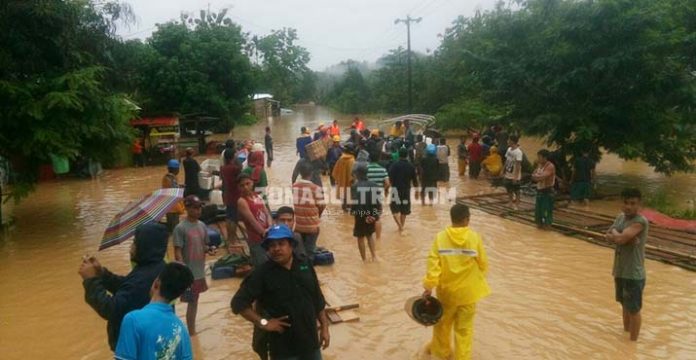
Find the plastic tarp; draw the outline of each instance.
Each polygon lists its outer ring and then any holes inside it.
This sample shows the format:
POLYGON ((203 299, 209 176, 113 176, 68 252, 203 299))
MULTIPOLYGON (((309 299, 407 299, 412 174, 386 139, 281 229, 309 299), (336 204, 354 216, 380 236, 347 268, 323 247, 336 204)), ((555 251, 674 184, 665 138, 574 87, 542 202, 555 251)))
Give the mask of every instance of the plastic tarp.
POLYGON ((650 222, 662 227, 668 228, 670 229, 686 231, 692 233, 696 233, 696 220, 677 219, 661 213, 653 209, 646 208, 641 210, 641 214, 647 218, 650 222))

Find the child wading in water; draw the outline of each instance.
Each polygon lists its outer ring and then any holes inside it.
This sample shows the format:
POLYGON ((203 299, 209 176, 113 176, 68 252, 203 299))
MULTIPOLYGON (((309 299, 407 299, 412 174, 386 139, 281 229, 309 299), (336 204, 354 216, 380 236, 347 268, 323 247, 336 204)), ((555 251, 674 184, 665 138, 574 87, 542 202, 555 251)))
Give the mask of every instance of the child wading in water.
POLYGON ((182 301, 188 303, 186 317, 187 326, 189 332, 192 336, 196 334, 195 325, 199 294, 207 290, 207 284, 205 278, 205 258, 206 252, 213 254, 215 249, 209 249, 207 244, 209 243, 206 226, 199 219, 201 215, 201 201, 196 195, 189 195, 184 199, 184 203, 187 213, 185 220, 178 224, 174 230, 173 242, 175 250, 175 259, 186 264, 192 271, 194 278, 193 284, 184 293, 181 297, 182 301))
POLYGON ((380 198, 381 190, 379 186, 375 183, 367 180, 367 167, 363 166, 358 166, 353 173, 356 179, 356 183, 352 186, 351 193, 352 200, 350 210, 355 219, 353 234, 357 239, 360 253, 362 260, 366 261, 366 256, 365 239, 367 239, 372 261, 377 261, 375 246, 373 235, 375 231, 375 224, 379 219, 381 208, 380 198))

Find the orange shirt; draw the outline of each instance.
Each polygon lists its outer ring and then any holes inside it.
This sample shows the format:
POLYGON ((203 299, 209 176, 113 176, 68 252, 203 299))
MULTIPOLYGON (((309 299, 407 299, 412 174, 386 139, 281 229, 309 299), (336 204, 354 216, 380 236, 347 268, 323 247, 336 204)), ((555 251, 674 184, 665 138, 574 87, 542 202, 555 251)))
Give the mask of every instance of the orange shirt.
POLYGON ((339 129, 338 125, 332 125, 329 129, 329 135, 333 137, 333 136, 338 135, 340 136, 340 127, 339 129))
POLYGON ((363 121, 362 120, 358 120, 358 122, 356 124, 356 130, 361 131, 365 129, 365 125, 363 121))
MULTIPOLYGON (((162 188, 177 188, 179 187, 176 176, 170 173, 168 173, 163 177, 162 182, 162 188)), ((170 210, 170 214, 171 213, 185 214, 185 207, 182 200, 178 202, 176 206, 175 206, 170 210)))

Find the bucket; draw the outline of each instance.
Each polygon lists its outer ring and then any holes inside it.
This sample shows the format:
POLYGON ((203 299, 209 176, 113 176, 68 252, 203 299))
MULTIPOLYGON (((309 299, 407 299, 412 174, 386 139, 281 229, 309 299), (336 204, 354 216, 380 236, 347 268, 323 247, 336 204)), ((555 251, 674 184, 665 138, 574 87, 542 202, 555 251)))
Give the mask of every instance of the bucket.
POLYGON ((210 203, 216 205, 223 205, 223 201, 222 192, 221 190, 212 190, 210 193, 210 203))
POLYGON ((199 187, 204 190, 209 190, 213 189, 213 178, 210 173, 202 171, 198 173, 198 177, 199 187))
POLYGON ((53 154, 49 154, 52 162, 53 170, 54 173, 59 175, 68 173, 70 169, 69 162, 68 158, 64 156, 58 156, 53 154))
POLYGON ((205 159, 201 164, 201 171, 207 172, 211 173, 220 171, 220 160, 218 159, 205 159))

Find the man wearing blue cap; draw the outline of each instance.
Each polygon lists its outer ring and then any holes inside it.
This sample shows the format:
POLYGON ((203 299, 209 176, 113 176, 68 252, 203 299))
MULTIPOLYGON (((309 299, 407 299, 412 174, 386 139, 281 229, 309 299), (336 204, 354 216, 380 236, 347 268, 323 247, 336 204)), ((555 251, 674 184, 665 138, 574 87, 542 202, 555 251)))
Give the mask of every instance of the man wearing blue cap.
POLYGON ((240 314, 259 329, 267 332, 268 349, 272 360, 313 360, 322 359, 321 350, 329 347, 330 337, 328 328, 329 322, 325 310, 325 302, 313 265, 292 255, 295 242, 293 233, 286 225, 280 224, 270 227, 261 245, 267 250, 270 260, 254 269, 252 273, 245 279, 231 301, 232 312, 240 314), (251 305, 257 301, 257 309, 262 309, 258 314, 251 305), (321 325, 317 334, 317 319, 321 325))

